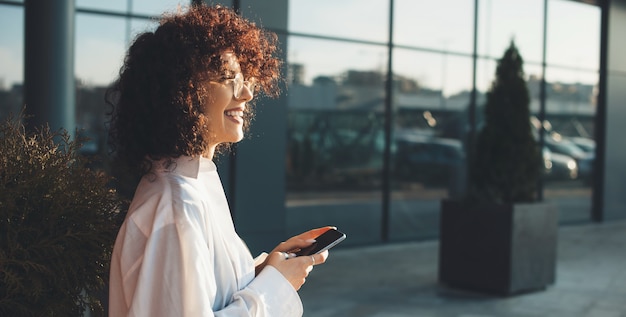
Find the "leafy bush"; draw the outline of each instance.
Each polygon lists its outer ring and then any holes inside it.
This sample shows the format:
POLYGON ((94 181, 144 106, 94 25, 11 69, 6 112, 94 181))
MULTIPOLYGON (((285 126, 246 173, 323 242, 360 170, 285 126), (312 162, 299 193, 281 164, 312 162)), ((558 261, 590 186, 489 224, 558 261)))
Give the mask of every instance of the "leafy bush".
POLYGON ((73 141, 66 131, 52 132, 47 128, 28 134, 20 118, 8 118, 0 127, 0 316, 82 316, 86 309, 102 314, 104 310, 98 298, 108 280, 110 255, 115 236, 122 216, 119 212, 121 204, 115 191, 108 186, 110 178, 102 172, 91 170, 85 165, 89 162, 78 153, 81 143, 80 139, 73 141))
POLYGON ((541 170, 541 152, 532 132, 530 122, 530 98, 524 77, 523 60, 514 43, 512 42, 499 61, 496 72, 496 77, 487 96, 487 102, 485 106, 485 123, 478 135, 474 152, 470 167, 470 181, 468 191, 471 200, 487 202, 530 202, 536 200, 537 185, 541 170))

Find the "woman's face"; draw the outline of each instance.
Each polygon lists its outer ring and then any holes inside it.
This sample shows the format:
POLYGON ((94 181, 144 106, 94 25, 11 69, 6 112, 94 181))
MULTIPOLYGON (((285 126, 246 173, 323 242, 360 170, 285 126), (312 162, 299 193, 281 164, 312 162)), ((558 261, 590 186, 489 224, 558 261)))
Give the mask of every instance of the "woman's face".
POLYGON ((210 152, 212 152, 219 143, 239 142, 244 136, 243 129, 244 119, 243 115, 246 108, 246 103, 253 99, 253 91, 247 85, 243 85, 238 97, 235 96, 233 88, 237 86, 233 79, 223 79, 226 78, 232 78, 241 73, 240 66, 235 55, 229 51, 221 55, 221 59, 227 64, 227 74, 220 74, 221 78, 212 79, 206 82, 208 95, 202 108, 203 114, 207 122, 210 152))

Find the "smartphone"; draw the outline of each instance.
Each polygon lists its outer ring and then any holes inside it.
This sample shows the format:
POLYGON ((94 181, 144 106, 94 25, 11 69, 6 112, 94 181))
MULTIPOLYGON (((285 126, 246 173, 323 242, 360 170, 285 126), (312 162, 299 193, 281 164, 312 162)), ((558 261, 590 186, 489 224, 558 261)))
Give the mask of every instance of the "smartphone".
POLYGON ((317 241, 308 247, 302 249, 295 254, 298 256, 305 256, 320 253, 333 247, 342 241, 346 238, 346 234, 334 229, 330 229, 319 236, 314 239, 317 241))

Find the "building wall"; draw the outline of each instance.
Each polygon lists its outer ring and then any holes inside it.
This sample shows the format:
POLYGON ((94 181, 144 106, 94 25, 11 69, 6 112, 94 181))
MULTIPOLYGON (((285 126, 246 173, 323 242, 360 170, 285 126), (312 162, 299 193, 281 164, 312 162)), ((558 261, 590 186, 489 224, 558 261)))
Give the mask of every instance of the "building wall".
POLYGON ((626 0, 612 0, 607 2, 609 7, 608 20, 607 67, 606 76, 606 121, 605 130, 606 136, 604 165, 605 169, 603 187, 603 205, 604 219, 621 219, 626 218, 626 195, 624 195, 626 187, 626 138, 624 138, 624 122, 626 122, 626 54, 626 43, 623 39, 623 32, 626 28, 626 0))

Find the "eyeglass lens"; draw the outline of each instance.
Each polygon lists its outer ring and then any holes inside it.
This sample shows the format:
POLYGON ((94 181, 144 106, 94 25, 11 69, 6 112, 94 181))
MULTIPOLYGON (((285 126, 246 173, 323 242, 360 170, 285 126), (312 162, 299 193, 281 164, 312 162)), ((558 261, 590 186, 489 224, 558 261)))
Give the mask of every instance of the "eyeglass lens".
POLYGON ((245 86, 249 89, 251 93, 254 93, 254 85, 252 81, 244 81, 242 73, 238 73, 233 79, 233 93, 235 98, 240 98, 243 91, 243 87, 245 86))

